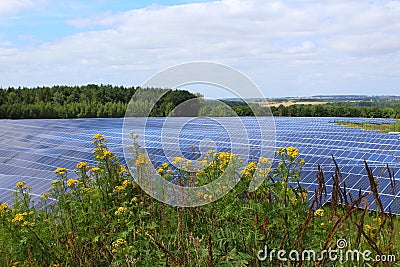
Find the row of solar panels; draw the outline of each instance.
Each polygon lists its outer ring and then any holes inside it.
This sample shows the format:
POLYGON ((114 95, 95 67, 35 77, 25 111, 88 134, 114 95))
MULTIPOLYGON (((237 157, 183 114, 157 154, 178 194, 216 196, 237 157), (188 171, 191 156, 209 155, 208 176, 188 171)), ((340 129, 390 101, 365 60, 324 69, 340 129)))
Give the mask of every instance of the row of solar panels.
MULTIPOLYGON (((93 147, 90 143, 94 134, 103 133, 108 140, 110 148, 122 157, 121 139, 122 119, 78 119, 76 120, 42 120, 0 121, 1 126, 0 133, 0 201, 9 201, 11 196, 10 192, 18 180, 26 179, 33 188, 33 193, 39 195, 49 187, 49 182, 55 178, 53 171, 55 167, 66 167, 72 170, 78 161, 85 160, 89 162, 92 158, 91 151, 93 147)), ((385 162, 395 169, 395 178, 400 179, 399 167, 400 149, 398 136, 385 134, 374 131, 365 131, 358 129, 353 129, 330 123, 333 118, 275 118, 277 147, 294 146, 300 148, 301 155, 306 161, 302 183, 311 189, 316 186, 316 164, 321 164, 327 173, 328 177, 334 172, 331 155, 335 156, 343 173, 352 189, 358 190, 357 186, 365 186, 364 190, 368 190, 368 185, 360 182, 365 179, 366 172, 362 170, 364 158, 376 169, 376 175, 385 183, 381 187, 384 193, 390 191, 387 186, 389 182, 378 170, 384 167, 385 162)), ((218 150, 231 150, 231 140, 238 141, 235 136, 231 137, 222 131, 215 132, 209 129, 220 129, 220 125, 206 119, 199 119, 190 122, 190 127, 183 127, 179 140, 180 148, 185 156, 190 157, 194 153, 193 146, 199 146, 199 139, 206 137, 214 141, 218 150)), ((160 118, 148 120, 146 131, 146 144, 156 166, 167 160, 160 146, 160 129, 166 120, 160 118)), ((253 138, 249 142, 252 148, 252 154, 257 155, 260 134, 257 127, 258 123, 251 118, 243 118, 249 136, 253 138)), ((173 125, 162 129, 166 137, 175 135, 170 133, 177 129, 173 125)), ((237 121, 224 118, 224 124, 234 126, 237 121)), ((388 209, 397 202, 389 199, 385 204, 388 209)), ((139 125, 147 119, 136 119, 139 125)), ((170 118, 179 124, 180 118, 170 118)), ((141 134, 140 129, 131 129, 141 134)))

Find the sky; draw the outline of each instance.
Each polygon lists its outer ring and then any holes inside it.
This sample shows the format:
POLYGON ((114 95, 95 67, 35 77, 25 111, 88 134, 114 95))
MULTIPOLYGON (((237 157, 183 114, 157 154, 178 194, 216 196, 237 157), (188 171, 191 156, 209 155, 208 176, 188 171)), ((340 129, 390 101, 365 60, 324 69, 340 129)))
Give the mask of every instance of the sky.
MULTIPOLYGON (((265 97, 326 95, 339 94, 400 95, 400 0, 369 1, 365 0, 291 0, 283 1, 255 0, 192 1, 188 0, 154 1, 89 0, 85 1, 65 0, 0 0, 0 87, 19 86, 85 85, 90 83, 132 86, 140 86, 151 76, 170 66, 193 61, 209 61, 228 65, 248 76, 260 89, 265 97)), ((207 88, 207 97, 231 97, 229 93, 207 88)))

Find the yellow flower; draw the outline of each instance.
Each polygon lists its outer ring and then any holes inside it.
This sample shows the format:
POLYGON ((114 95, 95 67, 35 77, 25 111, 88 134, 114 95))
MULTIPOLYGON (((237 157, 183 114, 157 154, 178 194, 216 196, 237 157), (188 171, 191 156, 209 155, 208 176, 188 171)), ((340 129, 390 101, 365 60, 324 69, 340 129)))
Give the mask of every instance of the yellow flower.
POLYGON ((7 213, 9 211, 8 207, 8 203, 3 203, 1 204, 0 205, 0 214, 7 213))
POLYGON ((299 150, 297 148, 293 147, 288 147, 286 150, 289 157, 294 158, 296 158, 299 154, 299 150))
POLYGON ((324 216, 324 210, 322 209, 318 209, 315 211, 315 215, 322 217, 324 216))
POLYGON ((130 181, 129 180, 125 180, 122 182, 122 186, 127 187, 130 183, 130 181))
POLYGON ((365 228, 367 231, 372 231, 376 229, 376 227, 374 227, 368 224, 367 225, 366 223, 365 228))
POLYGON ((100 168, 98 167, 93 167, 88 171, 91 172, 95 172, 100 170, 100 168))
POLYGON ((128 173, 128 172, 122 165, 120 168, 119 175, 123 175, 124 173, 128 173))
POLYGON ((271 161, 267 158, 263 158, 263 157, 259 159, 260 163, 263 164, 269 164, 270 162, 271 161))
POLYGON ((172 164, 175 165, 184 161, 184 158, 180 157, 177 157, 173 158, 173 160, 172 164))
POLYGON ((80 182, 78 180, 71 178, 67 181, 67 186, 69 187, 74 184, 80 182))
POLYGON ((122 191, 126 188, 123 186, 115 186, 114 191, 119 192, 117 191, 122 191))
POLYGON ((118 211, 115 211, 115 215, 122 215, 126 213, 127 212, 127 208, 125 207, 120 207, 116 210, 118 211))
POLYGON ((377 223, 378 225, 382 225, 382 220, 379 216, 378 218, 374 218, 373 221, 377 223))
POLYGON ((200 198, 204 195, 200 192, 198 192, 197 195, 198 198, 200 198))
POLYGON ((60 180, 53 180, 51 183, 51 184, 53 187, 57 185, 59 181, 60 180))
POLYGON ((158 168, 157 170, 157 174, 158 172, 161 176, 164 172, 164 169, 162 168, 158 168))
POLYGON ((298 162, 299 163, 302 165, 306 164, 305 163, 304 159, 299 159, 298 162))
POLYGON ((76 167, 76 168, 81 169, 85 167, 87 167, 88 163, 89 162, 81 162, 77 164, 76 167))
POLYGON ((147 164, 147 159, 144 155, 140 154, 137 157, 137 158, 135 162, 136 166, 140 166, 146 164, 147 164))
POLYGON ((104 139, 103 135, 99 133, 100 134, 96 134, 96 135, 92 137, 95 139, 100 140, 104 140, 104 139))
POLYGON ((277 152, 277 155, 282 156, 286 151, 286 149, 284 148, 279 148, 277 152))
POLYGON ((162 166, 162 168, 166 169, 170 166, 169 165, 168 163, 164 163, 160 166, 162 166))
POLYGON ((22 188, 26 183, 27 182, 21 181, 16 183, 16 188, 22 188))
POLYGON ((124 239, 121 238, 117 239, 114 243, 113 241, 112 246, 116 248, 126 245, 126 241, 124 239))
POLYGON ((12 222, 16 223, 17 222, 23 221, 24 217, 24 215, 19 213, 18 212, 12 220, 12 222))
POLYGON ((53 172, 57 174, 64 175, 66 172, 66 168, 58 168, 53 172))

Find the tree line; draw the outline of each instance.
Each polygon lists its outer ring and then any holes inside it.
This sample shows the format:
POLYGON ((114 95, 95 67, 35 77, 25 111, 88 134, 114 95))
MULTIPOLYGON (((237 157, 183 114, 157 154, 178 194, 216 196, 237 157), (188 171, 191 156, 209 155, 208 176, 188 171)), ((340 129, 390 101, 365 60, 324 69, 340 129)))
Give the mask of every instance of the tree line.
POLYGON ((335 104, 331 104, 329 105, 297 105, 285 106, 281 105, 277 107, 271 107, 271 110, 274 116, 301 117, 353 117, 376 118, 400 118, 400 104, 389 106, 359 106, 335 104))
POLYGON ((355 117, 378 118, 400 118, 400 105, 398 101, 380 101, 360 103, 346 102, 333 102, 323 105, 298 105, 271 107, 271 111, 254 103, 248 103, 244 101, 229 100, 215 101, 205 101, 200 95, 191 93, 185 90, 173 90, 158 88, 125 87, 121 86, 88 84, 84 86, 56 86, 50 87, 20 88, 10 87, 6 89, 0 89, 0 119, 31 119, 44 118, 59 119, 66 118, 104 118, 125 117, 126 111, 137 116, 150 116, 154 117, 179 116, 254 116, 254 112, 258 115, 270 115, 270 111, 275 116, 300 117, 355 117), (128 105, 135 92, 139 100, 128 105), (145 114, 144 110, 151 110, 150 114, 145 114), (154 100, 163 95, 159 100, 154 100))
MULTIPOLYGON (((10 87, 6 89, 0 89, 0 119, 27 119, 48 118, 52 119, 83 118, 91 118, 100 117, 105 118, 124 117, 129 102, 134 94, 140 89, 142 94, 150 96, 154 94, 164 95, 152 108, 150 116, 160 117, 166 115, 168 111, 189 99, 196 98, 197 96, 185 90, 172 90, 156 88, 125 87, 121 86, 101 85, 90 84, 83 86, 60 86, 28 88, 18 88, 10 87)), ((141 101, 134 104, 140 107, 147 101, 141 101)))

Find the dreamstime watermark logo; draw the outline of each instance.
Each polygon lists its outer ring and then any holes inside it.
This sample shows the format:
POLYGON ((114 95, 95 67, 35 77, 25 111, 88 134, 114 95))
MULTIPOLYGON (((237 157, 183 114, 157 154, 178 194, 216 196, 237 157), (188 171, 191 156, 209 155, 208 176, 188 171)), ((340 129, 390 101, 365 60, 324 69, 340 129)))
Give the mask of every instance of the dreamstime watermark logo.
MULTIPOLYGON (((211 86, 233 93, 237 98, 245 100, 248 96, 259 99, 265 99, 259 88, 246 76, 237 70, 225 65, 209 62, 190 62, 165 69, 148 79, 135 93, 127 107, 123 128, 123 140, 124 156, 131 174, 136 174, 140 167, 136 158, 138 154, 132 153, 132 140, 130 135, 131 131, 142 134, 137 140, 141 148, 141 152, 147 156, 140 162, 151 162, 154 168, 146 169, 146 173, 137 179, 139 186, 150 195, 161 202, 174 206, 189 207, 205 205, 220 198, 234 188, 241 178, 232 159, 223 173, 216 179, 206 185, 198 186, 177 185, 163 178, 157 171, 157 164, 148 149, 155 141, 147 135, 148 131, 152 131, 153 124, 161 121, 150 117, 154 108, 160 108, 160 99, 167 94, 167 90, 145 89, 149 88, 162 88, 175 89, 198 84, 211 86), (197 196, 206 194, 212 197, 206 198, 201 198, 197 196)), ((199 132, 215 131, 218 127, 226 137, 225 146, 230 148, 230 153, 239 156, 245 166, 254 155, 258 158, 273 158, 275 146, 275 126, 273 117, 269 107, 261 111, 248 104, 255 116, 251 119, 252 131, 257 132, 257 138, 250 140, 244 120, 236 114, 232 108, 221 101, 214 99, 213 103, 217 102, 232 117, 218 117, 212 112, 203 114, 198 118, 199 105, 205 101, 201 99, 190 99, 173 108, 162 120, 161 140, 160 144, 163 152, 156 152, 170 163, 174 163, 175 158, 190 160, 191 164, 196 167, 195 172, 201 171, 208 166, 199 167, 201 161, 209 150, 215 150, 221 138, 216 134, 216 140, 204 139, 199 141, 197 150, 200 155, 196 158, 188 158, 185 148, 181 144, 187 142, 183 134, 185 130, 202 125, 191 131, 192 135, 204 136, 199 132), (264 110, 268 110, 267 115, 264 110)), ((256 174, 249 185, 249 191, 253 191, 261 185, 264 179, 256 174)), ((177 164, 173 167, 179 170, 182 166, 177 164)))
POLYGON ((327 261, 334 262, 338 262, 342 263, 347 262, 395 262, 396 260, 395 255, 376 255, 375 258, 372 254, 372 251, 368 250, 361 251, 354 249, 355 250, 348 249, 348 242, 344 239, 338 239, 336 245, 336 249, 329 248, 329 249, 321 251, 320 253, 314 250, 305 250, 301 251, 295 250, 288 251, 284 250, 277 250, 275 249, 269 250, 266 244, 263 250, 258 251, 257 258, 261 261, 265 261, 276 262, 274 261, 287 262, 289 261, 294 262, 306 262, 304 261, 319 262, 327 261))

